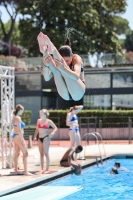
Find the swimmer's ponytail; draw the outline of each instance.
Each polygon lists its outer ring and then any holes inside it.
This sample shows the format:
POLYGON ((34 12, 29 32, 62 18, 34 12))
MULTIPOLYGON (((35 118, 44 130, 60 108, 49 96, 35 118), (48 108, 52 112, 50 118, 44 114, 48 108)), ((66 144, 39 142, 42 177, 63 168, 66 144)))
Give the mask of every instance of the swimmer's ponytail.
POLYGON ((24 110, 24 108, 21 104, 17 104, 19 105, 16 105, 16 107, 14 111, 13 112, 14 116, 15 114, 16 116, 19 111, 20 110, 24 110))
POLYGON ((63 46, 61 46, 59 50, 58 50, 61 56, 64 57, 70 57, 72 54, 72 50, 70 46, 71 46, 70 39, 67 37, 65 42, 63 46))
POLYGON ((64 45, 72 46, 71 45, 71 43, 69 38, 66 38, 64 45))

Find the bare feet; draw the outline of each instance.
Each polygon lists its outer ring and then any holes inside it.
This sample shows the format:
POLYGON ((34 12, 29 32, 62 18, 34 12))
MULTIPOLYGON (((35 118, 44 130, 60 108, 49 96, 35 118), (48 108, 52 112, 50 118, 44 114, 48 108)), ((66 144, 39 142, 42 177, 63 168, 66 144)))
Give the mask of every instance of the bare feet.
POLYGON ((51 55, 53 50, 54 50, 54 46, 46 34, 45 36, 41 31, 37 37, 38 42, 39 44, 40 52, 43 53, 44 51, 44 47, 45 49, 47 45, 48 46, 48 50, 51 55))
POLYGON ((27 176, 33 176, 33 174, 29 172, 24 172, 24 175, 27 176))
POLYGON ((34 174, 37 174, 35 175, 43 174, 44 170, 42 170, 40 171, 34 174))
POLYGON ((37 38, 39 45, 40 52, 44 54, 44 55, 48 55, 48 54, 49 53, 53 55, 54 59, 54 60, 57 65, 56 67, 57 67, 62 64, 63 65, 65 66, 66 64, 64 60, 61 56, 56 48, 50 40, 47 35, 44 35, 41 31, 38 36, 37 37, 37 38), (47 54, 47 49, 48 47, 48 52, 47 54))
POLYGON ((49 172, 49 170, 45 170, 45 172, 44 170, 42 174, 48 174, 49 172))
POLYGON ((39 45, 40 52, 43 53, 44 51, 44 47, 45 49, 46 45, 45 41, 43 37, 43 33, 41 31, 38 36, 37 37, 37 38, 39 45))
POLYGON ((53 52, 57 50, 56 48, 47 35, 43 35, 43 36, 45 40, 45 42, 48 47, 49 53, 52 54, 53 54, 53 52))

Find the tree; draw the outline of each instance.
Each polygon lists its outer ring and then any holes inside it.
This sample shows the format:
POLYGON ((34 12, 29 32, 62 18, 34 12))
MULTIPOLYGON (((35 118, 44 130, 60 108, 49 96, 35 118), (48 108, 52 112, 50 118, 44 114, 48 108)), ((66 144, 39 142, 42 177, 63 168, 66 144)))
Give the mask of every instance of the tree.
MULTIPOLYGON (((14 45, 19 45, 20 43, 20 32, 18 28, 18 24, 16 22, 15 24, 16 18, 18 13, 20 13, 20 9, 23 2, 22 0, 0 0, 0 5, 4 6, 6 10, 10 17, 10 20, 6 23, 4 24, 2 20, 2 12, 0 9, 0 39, 2 40, 1 43, 1 48, 0 53, 6 55, 11 55, 19 57, 22 57, 22 52, 20 48, 14 45)), ((21 11, 22 13, 22 8, 21 11)))
POLYGON ((123 34, 126 35, 131 33, 131 30, 129 26, 129 22, 125 19, 119 16, 115 16, 113 17, 114 19, 114 24, 113 28, 115 32, 119 35, 123 34))
POLYGON ((114 21, 114 17, 113 13, 117 14, 125 11, 126 1, 127 0, 123 0, 120 2, 112 0, 68 0, 70 1, 64 0, 52 0, 46 1, 40 0, 33 2, 30 0, 25 4, 25 14, 29 14, 31 17, 20 21, 20 25, 21 35, 26 46, 29 47, 31 53, 32 51, 34 55, 38 55, 38 49, 37 44, 36 37, 40 30, 47 34, 58 49, 61 44, 63 44, 66 32, 68 28, 73 27, 70 30, 70 34, 72 45, 73 51, 81 54, 90 52, 91 53, 97 52, 99 53, 104 51, 109 52, 117 52, 121 50, 121 46, 118 42, 118 38, 116 33, 112 30, 112 26, 114 21), (28 44, 24 39, 28 34, 28 44))
POLYGON ((133 53, 133 30, 132 33, 126 36, 125 45, 126 50, 128 51, 132 51, 133 53))
POLYGON ((2 13, 0 10, 0 21, 1 27, 3 34, 3 41, 9 43, 10 39, 11 39, 14 28, 16 17, 19 12, 19 5, 20 5, 22 0, 0 0, 0 5, 4 6, 6 10, 10 17, 10 26, 8 31, 6 31, 4 24, 1 17, 2 17, 2 13), (10 7, 11 9, 8 8, 10 7))
MULTIPOLYGON (((10 41, 12 43, 16 45, 19 45, 20 43, 20 35, 19 24, 17 23, 14 24, 14 29, 12 33, 12 35, 10 41)), ((8 22, 4 24, 4 28, 6 33, 9 32, 11 25, 11 20, 8 21, 8 22)), ((1 23, 0 25, 0 39, 4 41, 3 38, 4 38, 4 34, 1 27, 1 23)))
POLYGON ((41 0, 35 1, 29 0, 24 2, 21 0, 9 1, 13 2, 16 7, 16 13, 20 12, 23 16, 19 23, 19 27, 21 32, 21 39, 20 44, 29 49, 29 56, 38 56, 39 50, 37 40, 37 34, 41 31, 48 35, 57 48, 64 43, 66 33, 68 33, 71 39, 72 46, 73 52, 81 54, 88 53, 88 52, 92 53, 96 52, 100 55, 100 52, 117 52, 121 51, 121 47, 118 42, 118 38, 116 32, 112 29, 114 21, 114 16, 125 11, 126 0, 117 1, 115 0, 66 0, 41 0))

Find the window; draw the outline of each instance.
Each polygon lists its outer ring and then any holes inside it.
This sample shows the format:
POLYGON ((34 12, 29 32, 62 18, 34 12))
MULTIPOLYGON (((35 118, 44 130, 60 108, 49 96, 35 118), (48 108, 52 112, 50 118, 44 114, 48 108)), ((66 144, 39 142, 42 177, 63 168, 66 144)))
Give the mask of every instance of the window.
POLYGON ((129 87, 133 87, 133 73, 116 73, 114 74, 113 75, 113 86, 114 88, 129 87))
POLYGON ((84 102, 84 108, 87 109, 102 109, 104 110, 109 109, 111 108, 110 97, 111 99, 110 95, 84 95, 84 100, 83 98, 84 102))
POLYGON ((133 94, 129 94, 123 95, 125 94, 121 94, 119 95, 113 95, 112 98, 112 103, 115 107, 117 109, 133 109, 133 94))
POLYGON ((110 74, 85 74, 85 82, 86 88, 109 88, 110 86, 110 74))
POLYGON ((16 78, 15 83, 16 91, 31 90, 41 90, 41 75, 35 74, 24 74, 22 75, 17 75, 16 78))

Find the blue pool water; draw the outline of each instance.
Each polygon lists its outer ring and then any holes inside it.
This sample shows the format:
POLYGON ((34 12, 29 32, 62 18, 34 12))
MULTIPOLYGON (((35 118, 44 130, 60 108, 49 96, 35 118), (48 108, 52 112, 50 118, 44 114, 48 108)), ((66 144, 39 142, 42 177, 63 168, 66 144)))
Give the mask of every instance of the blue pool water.
POLYGON ((84 170, 82 170, 82 175, 78 176, 74 175, 70 175, 57 180, 46 185, 49 186, 83 186, 83 190, 80 190, 80 191, 66 197, 61 200, 74 200, 78 199, 87 200, 87 199, 92 200, 129 200, 133 199, 133 159, 111 159, 104 163, 103 166, 97 167, 99 166, 93 166, 84 170), (115 162, 120 162, 123 167, 127 168, 130 172, 119 170, 119 174, 118 175, 114 175, 110 174, 111 166, 112 168, 115 162))

